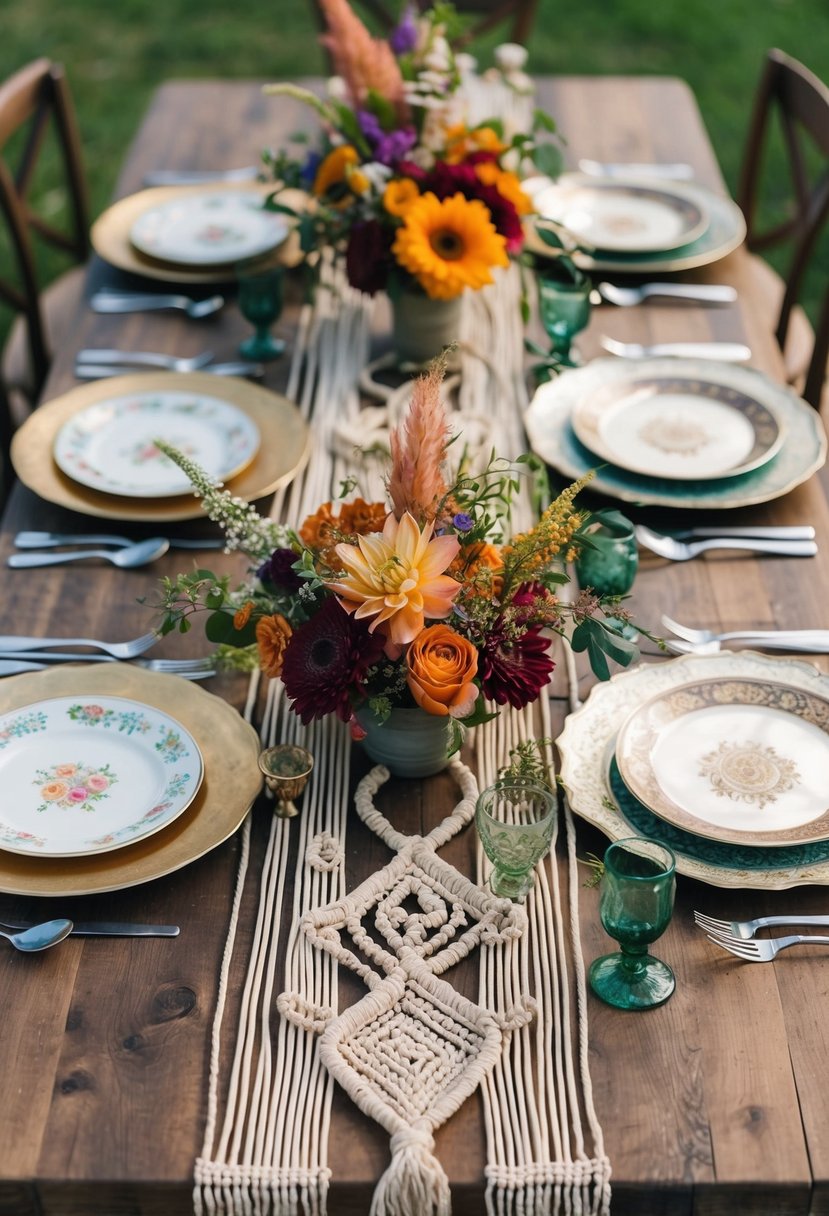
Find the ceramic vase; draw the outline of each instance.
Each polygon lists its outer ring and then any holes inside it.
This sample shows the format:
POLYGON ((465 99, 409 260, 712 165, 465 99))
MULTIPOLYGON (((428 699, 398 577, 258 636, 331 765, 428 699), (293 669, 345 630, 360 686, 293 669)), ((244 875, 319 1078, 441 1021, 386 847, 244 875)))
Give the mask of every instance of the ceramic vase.
POLYGON ((356 712, 356 719, 367 734, 361 743, 368 756, 377 763, 385 765, 394 776, 415 778, 429 776, 442 770, 448 763, 451 723, 449 717, 431 715, 418 708, 392 709, 388 717, 381 723, 367 708, 356 712))
POLYGON ((393 316, 393 347, 399 362, 420 365, 427 363, 441 352, 444 347, 458 341, 460 334, 462 295, 447 300, 433 299, 421 292, 395 287, 390 293, 393 316))

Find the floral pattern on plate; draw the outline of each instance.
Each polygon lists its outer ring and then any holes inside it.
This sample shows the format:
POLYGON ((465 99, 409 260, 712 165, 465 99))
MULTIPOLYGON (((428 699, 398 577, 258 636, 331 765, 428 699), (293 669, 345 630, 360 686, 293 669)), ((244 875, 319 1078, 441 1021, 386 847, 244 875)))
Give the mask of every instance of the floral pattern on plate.
POLYGON ((74 696, 42 701, 0 718, 0 781, 5 795, 0 813, 0 845, 10 851, 57 857, 79 856, 105 851, 143 838, 167 825, 187 808, 201 784, 203 769, 201 755, 193 737, 177 721, 159 709, 123 698, 107 696, 83 701, 74 696))

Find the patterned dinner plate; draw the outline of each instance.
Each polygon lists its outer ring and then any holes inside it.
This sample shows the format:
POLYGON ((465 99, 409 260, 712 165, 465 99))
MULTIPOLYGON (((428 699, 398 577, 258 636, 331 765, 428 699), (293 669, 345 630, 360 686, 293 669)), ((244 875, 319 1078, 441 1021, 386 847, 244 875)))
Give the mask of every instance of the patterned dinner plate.
POLYGON ((596 251, 635 254, 672 250, 690 243, 702 234, 708 226, 708 210, 692 190, 688 191, 681 185, 648 183, 640 181, 618 182, 565 174, 553 185, 539 193, 534 200, 537 211, 544 218, 560 223, 577 239, 593 247, 596 251))
POLYGON ((218 480, 226 481, 250 465, 260 446, 260 431, 251 417, 225 399, 191 391, 149 389, 102 400, 78 412, 59 429, 54 441, 54 458, 60 469, 74 480, 95 490, 130 497, 164 497, 193 492, 187 475, 157 447, 155 440, 161 439, 176 447, 218 480))
POLYGON ((785 429, 770 406, 747 392, 705 377, 684 378, 679 376, 643 377, 618 380, 577 401, 571 420, 574 433, 585 447, 621 468, 648 476, 681 480, 712 480, 747 472, 771 460, 783 442, 785 429))
POLYGON ((42 857, 75 857, 106 852, 145 838, 171 823, 190 805, 201 785, 204 770, 200 751, 191 734, 172 717, 152 706, 125 698, 111 696, 91 697, 78 695, 33 702, 0 716, 0 780, 4 793, 0 819, 0 849, 42 857))
POLYGON ((131 242, 139 252, 151 257, 187 266, 226 264, 261 255, 274 249, 286 239, 288 230, 285 220, 279 214, 264 210, 261 191, 218 191, 210 190, 150 206, 137 217, 130 230, 131 242))
POLYGON ((821 695, 768 680, 730 678, 692 683, 662 692, 635 710, 619 731, 615 760, 625 785, 638 800, 663 819, 684 830, 725 843, 768 846, 810 843, 829 839, 829 794, 825 777, 829 767, 829 701, 821 695))
POLYGON ((809 477, 825 463, 827 442, 819 413, 787 388, 756 369, 726 365, 714 361, 690 359, 662 358, 634 360, 598 359, 583 368, 568 371, 538 388, 523 419, 532 448, 540 457, 572 481, 596 469, 590 488, 620 501, 692 509, 731 509, 768 501, 787 493, 809 477), (619 387, 624 391, 639 382, 678 380, 697 386, 702 395, 715 385, 745 396, 767 408, 774 415, 784 433, 782 443, 769 460, 744 473, 711 479, 684 479, 648 476, 604 463, 597 469, 597 457, 577 437, 572 425, 573 414, 580 402, 591 400, 598 392, 619 387))
POLYGON ((713 840, 674 826, 653 813, 628 790, 616 769, 614 755, 617 734, 632 711, 660 694, 686 685, 721 680, 752 680, 769 682, 829 699, 829 678, 806 662, 742 651, 707 655, 690 655, 667 661, 642 663, 595 686, 584 705, 568 718, 557 744, 561 758, 561 778, 574 812, 603 831, 613 841, 638 833, 668 845, 676 854, 678 872, 718 887, 780 889, 810 884, 829 884, 829 840, 776 847, 740 845, 713 840))

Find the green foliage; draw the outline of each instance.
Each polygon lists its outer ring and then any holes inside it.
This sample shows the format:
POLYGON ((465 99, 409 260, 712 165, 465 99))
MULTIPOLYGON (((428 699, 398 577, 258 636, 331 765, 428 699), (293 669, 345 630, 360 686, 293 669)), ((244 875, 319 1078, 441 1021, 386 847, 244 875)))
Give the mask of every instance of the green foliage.
POLYGON ((553 742, 550 738, 524 740, 509 752, 510 762, 499 771, 499 779, 521 779, 534 781, 544 785, 551 790, 555 790, 555 782, 551 779, 548 759, 553 742))

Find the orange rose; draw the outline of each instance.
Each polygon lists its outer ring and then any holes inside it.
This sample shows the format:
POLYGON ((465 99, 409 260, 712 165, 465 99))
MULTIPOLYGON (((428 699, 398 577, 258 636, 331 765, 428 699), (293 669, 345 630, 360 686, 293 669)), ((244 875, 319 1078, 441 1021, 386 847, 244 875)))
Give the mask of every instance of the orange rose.
POLYGON ((269 677, 275 677, 281 674, 286 646, 293 632, 288 621, 279 614, 259 618, 256 627, 256 638, 259 650, 260 664, 264 673, 269 677))
POLYGON ((445 624, 435 624, 422 630, 407 650, 408 685, 418 705, 429 713, 440 716, 464 717, 471 713, 478 695, 478 689, 472 681, 477 671, 477 651, 471 642, 445 624))

